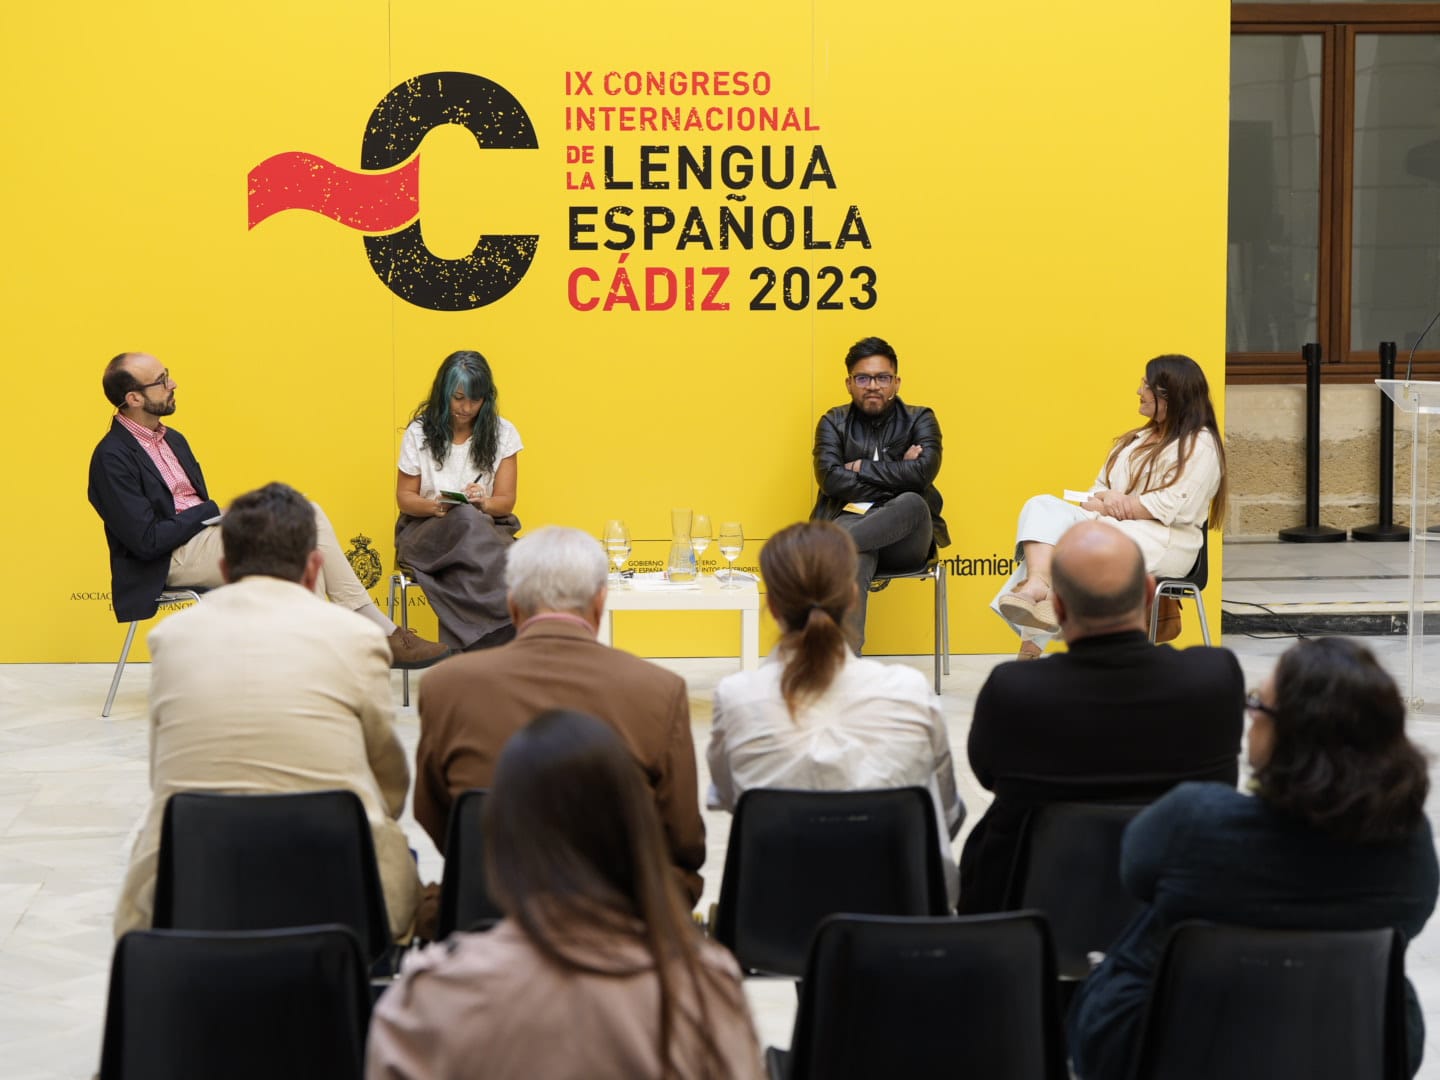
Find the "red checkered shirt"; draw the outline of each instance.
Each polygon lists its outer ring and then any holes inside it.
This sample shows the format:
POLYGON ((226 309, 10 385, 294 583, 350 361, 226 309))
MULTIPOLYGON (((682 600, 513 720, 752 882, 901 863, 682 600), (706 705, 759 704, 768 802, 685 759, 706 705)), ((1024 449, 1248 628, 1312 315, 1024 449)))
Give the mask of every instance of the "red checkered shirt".
POLYGON ((181 466, 173 450, 166 441, 167 428, 161 423, 153 430, 137 423, 117 411, 116 417, 123 427, 133 435, 157 468, 170 490, 174 499, 176 514, 204 502, 181 466))

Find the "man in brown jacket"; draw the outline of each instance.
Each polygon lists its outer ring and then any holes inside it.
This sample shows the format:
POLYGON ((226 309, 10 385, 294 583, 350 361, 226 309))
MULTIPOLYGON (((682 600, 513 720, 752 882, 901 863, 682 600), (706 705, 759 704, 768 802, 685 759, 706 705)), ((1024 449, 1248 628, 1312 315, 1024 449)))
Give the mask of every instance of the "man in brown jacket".
POLYGON ((701 894, 706 839, 700 809, 686 685, 680 677, 623 651, 600 644, 595 637, 605 602, 607 565, 603 549, 593 537, 573 528, 545 527, 520 539, 509 549, 505 575, 511 617, 518 631, 515 641, 495 649, 452 657, 429 670, 419 688, 418 708, 421 723, 414 804, 415 817, 444 854, 448 816, 455 798, 467 788, 490 786, 498 756, 508 738, 544 710, 558 708, 587 712, 614 727, 632 752, 652 788, 676 872, 692 904, 701 894))

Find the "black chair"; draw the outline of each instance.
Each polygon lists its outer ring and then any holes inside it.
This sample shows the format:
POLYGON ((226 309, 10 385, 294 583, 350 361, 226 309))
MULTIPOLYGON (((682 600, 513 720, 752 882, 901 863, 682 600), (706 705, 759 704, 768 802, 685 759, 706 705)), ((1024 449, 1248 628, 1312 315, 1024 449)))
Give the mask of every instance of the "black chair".
POLYGON ((1400 1080, 1407 1076, 1402 934, 1391 928, 1361 931, 1301 931, 1258 929, 1190 922, 1175 927, 1168 941, 1151 990, 1133 1074, 1138 1080, 1164 1076, 1165 1080, 1272 1080, 1280 1076, 1309 1080, 1400 1080))
POLYGON ((801 988, 791 1052, 768 1050, 765 1058, 772 1080, 871 1080, 880 1076, 912 1079, 972 1077, 988 1080, 1064 1080, 1068 1076, 1049 936, 1043 915, 1026 912, 958 918, 891 918, 841 915, 825 919, 815 934, 801 988))
POLYGON ((742 967, 752 972, 798 977, 803 970, 811 935, 822 918, 837 913, 923 916, 949 914, 933 799, 926 790, 917 788, 844 792, 751 789, 739 798, 731 827, 713 935, 733 952, 742 967))
POLYGON ((117 943, 112 966, 100 1068, 100 1080, 254 1080, 359 1080, 363 1071, 364 1041, 369 1020, 370 998, 360 946, 348 928, 330 924, 278 931, 239 932, 133 931, 117 943))
POLYGON ((1155 643, 1158 626, 1160 599, 1167 596, 1177 599, 1187 596, 1194 598, 1205 646, 1212 645, 1202 595, 1202 591, 1208 582, 1208 520, 1202 526, 1202 545, 1195 563, 1187 575, 1180 578, 1157 578, 1156 589, 1150 615, 1149 640, 1155 643))
POLYGON ((937 695, 942 692, 941 673, 950 674, 950 656, 948 627, 947 565, 944 560, 932 555, 925 566, 909 571, 886 572, 877 570, 870 587, 870 593, 879 592, 888 586, 891 581, 906 579, 933 580, 935 584, 934 599, 934 687, 937 695))
POLYGON ((504 916, 487 892, 480 822, 486 789, 468 789, 453 804, 447 825, 447 840, 436 937, 443 939, 455 930, 487 930, 504 916))
POLYGON ((1083 980, 1089 973, 1088 952, 1106 952, 1142 904, 1123 888, 1119 874, 1121 840, 1127 824, 1146 808, 1145 804, 1053 803, 1039 807, 1029 815, 1023 829, 1020 849, 1008 888, 1006 909, 1037 909, 1046 915, 1055 944, 1058 973, 1063 981, 1083 980))
POLYGON ((370 826, 359 797, 347 790, 261 795, 182 793, 171 796, 164 813, 157 876, 153 925, 158 929, 215 930, 254 930, 336 923, 352 929, 372 963, 386 956, 392 943, 370 826))
MULTIPOLYGON (((125 640, 112 677, 112 681, 102 711, 102 718, 108 718, 118 689, 138 625, 139 619, 129 623, 125 640)), ((166 607, 187 602, 198 602, 206 590, 205 586, 165 588, 155 600, 160 607, 166 607)))

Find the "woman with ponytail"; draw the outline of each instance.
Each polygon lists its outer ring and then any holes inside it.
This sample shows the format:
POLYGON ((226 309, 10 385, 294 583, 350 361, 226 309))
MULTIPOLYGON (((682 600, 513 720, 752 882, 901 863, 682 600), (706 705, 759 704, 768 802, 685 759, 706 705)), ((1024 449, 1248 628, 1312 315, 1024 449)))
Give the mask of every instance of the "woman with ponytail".
POLYGON ((733 810, 742 791, 756 787, 816 790, 850 790, 919 786, 927 788, 935 801, 952 904, 957 894, 950 842, 965 817, 957 792, 947 731, 939 704, 924 675, 914 669, 854 656, 845 629, 846 615, 857 602, 856 571, 857 551, 848 533, 828 521, 811 521, 784 528, 767 542, 759 555, 769 609, 783 632, 779 643, 757 670, 727 676, 715 689, 712 733, 707 755, 712 778, 709 808, 733 810))

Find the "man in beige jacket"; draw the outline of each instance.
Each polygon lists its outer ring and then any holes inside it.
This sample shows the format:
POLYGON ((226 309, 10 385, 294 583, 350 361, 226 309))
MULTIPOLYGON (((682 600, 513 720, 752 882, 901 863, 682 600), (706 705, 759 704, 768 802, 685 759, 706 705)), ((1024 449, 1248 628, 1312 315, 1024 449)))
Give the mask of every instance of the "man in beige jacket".
POLYGON ((199 604, 166 620, 150 633, 150 772, 152 800, 133 851, 115 917, 115 934, 151 925, 162 818, 170 795, 183 791, 253 794, 334 789, 354 790, 364 804, 372 829, 392 932, 401 938, 412 926, 420 887, 415 863, 398 820, 409 786, 409 765, 392 723, 389 679, 390 653, 382 630, 311 592, 320 566, 313 509, 296 490, 279 483, 236 498, 222 521, 224 586, 207 594, 199 604))

